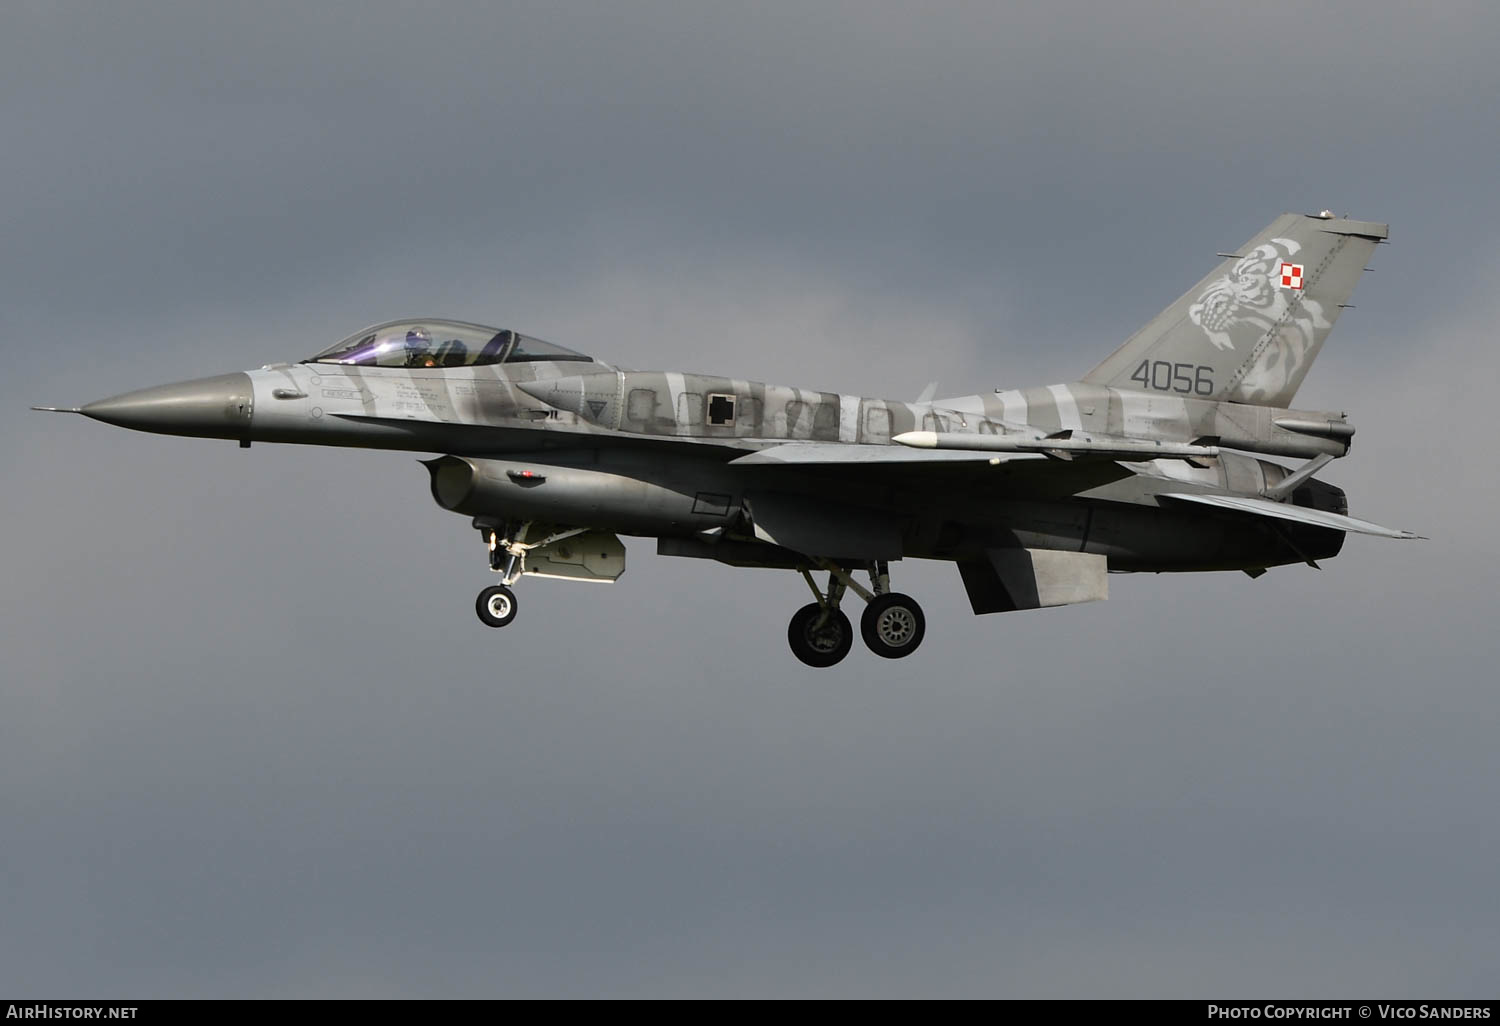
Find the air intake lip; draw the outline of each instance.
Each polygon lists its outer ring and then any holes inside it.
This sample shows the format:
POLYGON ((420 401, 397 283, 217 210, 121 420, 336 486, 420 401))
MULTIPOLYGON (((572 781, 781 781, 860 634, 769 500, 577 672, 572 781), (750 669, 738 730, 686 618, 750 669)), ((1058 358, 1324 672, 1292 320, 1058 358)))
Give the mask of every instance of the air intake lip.
POLYGON ((477 475, 474 467, 469 461, 452 455, 447 455, 430 460, 420 461, 430 474, 431 493, 438 506, 450 511, 457 511, 472 496, 477 475))

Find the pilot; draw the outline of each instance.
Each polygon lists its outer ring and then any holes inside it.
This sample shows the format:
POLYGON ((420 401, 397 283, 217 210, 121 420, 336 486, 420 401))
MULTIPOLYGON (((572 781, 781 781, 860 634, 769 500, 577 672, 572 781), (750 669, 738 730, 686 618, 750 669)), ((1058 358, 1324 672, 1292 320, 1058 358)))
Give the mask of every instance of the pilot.
POLYGON ((407 331, 405 340, 406 358, 406 366, 411 367, 425 366, 429 367, 436 366, 436 360, 431 351, 431 338, 425 328, 415 327, 407 331))

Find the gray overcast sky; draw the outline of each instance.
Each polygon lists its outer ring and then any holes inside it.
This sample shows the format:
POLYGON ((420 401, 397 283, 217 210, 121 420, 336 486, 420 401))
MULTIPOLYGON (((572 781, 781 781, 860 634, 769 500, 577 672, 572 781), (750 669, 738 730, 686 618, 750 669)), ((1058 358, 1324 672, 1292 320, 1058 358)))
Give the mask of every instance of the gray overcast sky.
POLYGON ((1500 12, 1492 3, 1255 3, 1211 11, 1180 4, 435 4, 78 5, 37 0, 0 13, 0 399, 0 567, 1 991, 58 996, 1494 996, 1500 923, 1496 894, 1496 457, 1486 448, 1496 379, 1500 12), (515 327, 627 366, 691 369, 900 398, 938 377, 947 393, 1075 378, 1279 211, 1326 208, 1393 225, 1297 404, 1350 411, 1359 444, 1325 476, 1349 490, 1354 513, 1433 536, 1420 544, 1355 538, 1321 571, 1113 578, 1109 603, 975 619, 950 565, 901 563, 897 581, 928 609, 928 642, 913 660, 890 664, 857 652, 833 671, 806 671, 784 648, 785 621, 806 596, 793 575, 663 559, 637 540, 621 583, 597 590, 529 580, 515 626, 496 634, 473 619, 484 551, 463 520, 436 508, 411 456, 152 437, 25 410, 30 403, 79 403, 147 385, 303 357, 368 322, 432 313, 515 327))

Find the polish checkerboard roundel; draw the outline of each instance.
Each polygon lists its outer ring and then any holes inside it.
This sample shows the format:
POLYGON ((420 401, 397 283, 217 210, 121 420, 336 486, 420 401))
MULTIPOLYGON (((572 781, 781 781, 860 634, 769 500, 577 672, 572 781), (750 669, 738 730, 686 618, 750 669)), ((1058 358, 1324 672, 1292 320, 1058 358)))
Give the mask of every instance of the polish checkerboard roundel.
POLYGON ((1304 265, 1282 262, 1280 266, 1280 285, 1285 288, 1300 290, 1303 289, 1304 265))

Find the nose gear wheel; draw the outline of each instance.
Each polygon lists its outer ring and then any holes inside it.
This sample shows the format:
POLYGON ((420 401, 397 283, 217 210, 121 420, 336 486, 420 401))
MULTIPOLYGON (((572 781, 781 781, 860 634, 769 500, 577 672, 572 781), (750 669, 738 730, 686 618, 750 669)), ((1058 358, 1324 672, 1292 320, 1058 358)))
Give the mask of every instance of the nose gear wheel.
POLYGON ((476 601, 476 611, 480 620, 488 626, 497 628, 506 626, 515 618, 517 611, 516 599, 512 590, 504 585, 495 585, 484 589, 480 592, 476 601))

